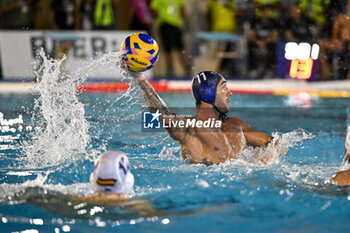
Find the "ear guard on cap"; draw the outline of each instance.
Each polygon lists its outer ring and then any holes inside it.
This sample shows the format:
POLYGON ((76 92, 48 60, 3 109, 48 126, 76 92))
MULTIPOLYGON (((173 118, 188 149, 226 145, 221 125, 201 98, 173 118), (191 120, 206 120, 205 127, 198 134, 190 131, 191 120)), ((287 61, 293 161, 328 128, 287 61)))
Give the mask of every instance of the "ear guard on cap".
POLYGON ((210 103, 214 102, 215 98, 215 92, 212 86, 206 83, 205 83, 203 84, 202 84, 199 90, 199 93, 204 102, 210 103))

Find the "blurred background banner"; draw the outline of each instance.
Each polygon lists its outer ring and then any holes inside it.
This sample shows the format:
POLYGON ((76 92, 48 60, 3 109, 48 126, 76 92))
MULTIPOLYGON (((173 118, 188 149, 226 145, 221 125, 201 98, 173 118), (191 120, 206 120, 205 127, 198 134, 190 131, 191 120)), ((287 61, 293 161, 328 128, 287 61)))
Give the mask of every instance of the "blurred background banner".
MULTIPOLYGON (((40 63, 38 54, 42 48, 46 55, 52 57, 56 57, 56 54, 61 50, 64 43, 68 44, 65 49, 69 52, 66 67, 68 72, 73 71, 89 63, 100 54, 117 51, 120 48, 122 41, 130 34, 135 32, 133 31, 58 31, 0 31, 0 54, 3 78, 12 80, 19 79, 26 79, 31 80, 35 78, 33 72, 40 63)), ((95 69, 89 78, 104 79, 116 78, 120 79, 119 75, 103 69, 95 69)), ((152 72, 147 72, 148 77, 152 76, 152 72)))

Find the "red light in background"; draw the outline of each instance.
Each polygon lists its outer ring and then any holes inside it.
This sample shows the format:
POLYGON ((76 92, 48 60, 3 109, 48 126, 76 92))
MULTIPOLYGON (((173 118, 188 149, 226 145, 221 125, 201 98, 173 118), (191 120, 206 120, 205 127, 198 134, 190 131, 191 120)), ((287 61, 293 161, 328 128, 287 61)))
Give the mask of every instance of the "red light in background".
POLYGON ((308 79, 310 78, 312 74, 313 60, 310 56, 307 60, 293 59, 291 62, 289 73, 290 77, 300 79, 308 79))

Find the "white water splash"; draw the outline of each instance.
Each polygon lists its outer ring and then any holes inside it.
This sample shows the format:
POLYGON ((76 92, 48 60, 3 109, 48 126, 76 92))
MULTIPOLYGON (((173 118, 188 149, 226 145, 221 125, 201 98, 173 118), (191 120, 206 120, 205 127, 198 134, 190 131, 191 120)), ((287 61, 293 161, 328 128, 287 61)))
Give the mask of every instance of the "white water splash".
MULTIPOLYGON (((224 169, 225 167, 229 167, 229 169, 236 165, 240 166, 263 165, 275 163, 279 162, 282 157, 287 153, 289 149, 299 144, 302 144, 303 141, 315 138, 314 135, 302 129, 297 129, 290 132, 284 134, 276 133, 272 133, 273 140, 269 143, 267 147, 248 147, 244 150, 238 153, 237 159, 232 159, 220 164, 220 169, 224 169)), ((182 157, 177 155, 180 153, 181 147, 170 147, 164 146, 158 156, 162 159, 178 160, 182 157)))
POLYGON ((298 129, 281 135, 278 133, 272 133, 273 140, 269 143, 267 147, 249 147, 245 150, 239 153, 238 157, 242 159, 251 163, 258 164, 263 164, 277 162, 286 154, 288 150, 296 145, 301 143, 306 140, 312 139, 316 136, 302 129, 298 129))
POLYGON ((180 146, 176 147, 168 147, 164 146, 158 156, 162 159, 169 159, 169 158, 173 160, 180 160, 181 158, 182 157, 177 155, 181 152, 181 148, 180 146))
MULTIPOLYGON (((37 171, 33 171, 31 172, 27 172, 27 175, 22 172, 21 176, 32 175, 36 174, 37 177, 33 180, 28 179, 23 183, 4 183, 0 184, 0 203, 5 198, 6 198, 10 195, 17 193, 25 189, 25 188, 39 186, 43 186, 45 181, 46 181, 50 172, 46 172, 45 174, 39 173, 35 172, 37 171)), ((19 176, 19 174, 13 173, 7 173, 7 175, 10 175, 19 176)), ((8 199, 11 200, 11 199, 12 198, 8 199)))
POLYGON ((85 157, 88 150, 90 156, 94 157, 93 153, 90 148, 91 138, 89 134, 89 130, 91 126, 85 117, 85 113, 84 104, 78 99, 78 91, 76 87, 87 79, 90 73, 97 69, 105 70, 110 68, 117 74, 122 73, 123 77, 128 76, 120 70, 118 62, 121 53, 119 52, 104 54, 90 63, 70 74, 66 72, 61 73, 60 68, 61 64, 65 58, 61 60, 56 60, 47 58, 42 50, 40 54, 42 63, 39 69, 35 74, 38 82, 35 89, 40 95, 36 100, 32 119, 34 128, 34 132, 30 134, 30 140, 24 141, 22 147, 24 155, 22 166, 29 168, 42 168, 50 166, 57 166, 61 164, 69 164, 85 157))

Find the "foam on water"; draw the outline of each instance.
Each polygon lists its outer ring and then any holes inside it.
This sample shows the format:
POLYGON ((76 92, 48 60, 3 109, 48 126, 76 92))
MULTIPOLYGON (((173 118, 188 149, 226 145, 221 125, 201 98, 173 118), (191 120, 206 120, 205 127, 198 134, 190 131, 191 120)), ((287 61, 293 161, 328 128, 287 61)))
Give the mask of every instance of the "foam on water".
POLYGON ((30 140, 24 141, 22 146, 23 154, 25 155, 22 159, 22 167, 29 168, 43 168, 59 166, 63 164, 70 164, 80 159, 85 158, 87 153, 91 158, 96 157, 97 151, 91 148, 91 137, 88 132, 92 127, 85 117, 85 113, 84 104, 79 100, 77 86, 86 80, 93 71, 97 69, 105 70, 112 69, 117 73, 121 73, 116 64, 121 53, 119 52, 104 54, 90 63, 72 73, 60 72, 60 68, 61 64, 65 58, 61 60, 56 60, 46 57, 42 50, 40 54, 42 62, 41 66, 35 73, 37 81, 35 89, 40 95, 35 102, 35 106, 32 117, 32 123, 34 130, 29 136, 30 140))
MULTIPOLYGON (((87 119, 85 112, 85 104, 80 101, 77 86, 85 81, 96 69, 107 70, 111 69, 117 74, 123 74, 123 81, 130 81, 130 77, 120 68, 119 59, 122 53, 119 52, 104 54, 72 73, 60 72, 60 67, 64 59, 60 60, 50 59, 41 50, 40 55, 42 62, 39 69, 35 73, 37 83, 34 90, 40 95, 35 99, 34 109, 26 109, 32 116, 30 125, 26 127, 27 134, 25 139, 22 138, 19 146, 23 155, 16 158, 19 164, 5 175, 10 176, 24 177, 25 182, 13 184, 3 183, 0 186, 0 199, 12 194, 17 193, 26 188, 31 187, 43 187, 63 192, 80 193, 89 194, 91 191, 88 183, 84 183, 84 187, 77 185, 48 184, 47 180, 49 175, 53 173, 62 171, 63 168, 73 165, 73 168, 78 161, 89 159, 92 161, 106 148, 107 140, 96 147, 92 148, 92 136, 90 136, 90 131, 95 129, 95 133, 101 133, 97 125, 92 125, 87 119)), ((111 103, 107 103, 111 105, 126 105, 126 102, 141 103, 130 99, 140 95, 135 82, 128 91, 111 103)), ((0 113, 1 124, 1 130, 12 132, 15 124, 22 126, 23 120, 21 115, 15 119, 5 119, 3 113, 0 113)), ((126 117, 133 117, 126 114, 120 116, 117 114, 111 114, 117 115, 120 122, 126 117)), ((13 137, 12 135, 10 143, 16 144, 13 137)), ((105 115, 101 111, 101 118, 105 115)), ((19 126, 18 131, 23 130, 19 126)), ((95 138, 100 135, 94 135, 95 138)))
MULTIPOLYGON (((237 158, 223 163, 223 166, 228 166, 237 163, 245 163, 257 165, 263 165, 275 163, 278 163, 283 156, 287 153, 289 149, 297 145, 301 145, 305 140, 309 140, 314 138, 316 136, 302 129, 297 129, 290 132, 282 134, 277 132, 272 134, 273 138, 271 142, 265 147, 257 147, 249 146, 238 154, 237 158), (267 162, 262 162, 265 158, 267 162)), ((166 147, 165 145, 159 155, 161 159, 170 158, 178 161, 180 151, 180 147, 166 147)))
POLYGON ((301 143, 306 140, 313 139, 315 136, 309 133, 302 129, 297 129, 287 133, 281 134, 277 132, 272 134, 273 138, 271 142, 269 143, 267 147, 249 147, 245 150, 239 153, 238 157, 240 157, 244 160, 256 164, 261 164, 261 165, 269 163, 278 162, 280 158, 284 156, 290 148, 292 148, 296 145, 301 143))
MULTIPOLYGON (((283 134, 279 133, 273 133, 273 140, 269 143, 267 147, 250 147, 240 152, 237 159, 228 160, 218 165, 212 165, 208 167, 202 164, 184 164, 163 168, 166 172, 179 172, 191 176, 191 174, 199 174, 199 181, 197 183, 201 186, 216 186, 225 187, 232 182, 241 182, 252 181, 262 185, 273 186, 277 185, 282 191, 296 185, 300 189, 305 190, 309 190, 311 185, 314 191, 318 192, 323 187, 318 184, 328 184, 330 178, 338 168, 334 166, 325 167, 324 165, 315 166, 290 163, 283 159, 283 155, 289 156, 288 150, 292 148, 297 149, 301 147, 304 141, 315 138, 316 136, 302 129, 298 129, 283 134), (261 160, 266 157, 270 158, 266 163, 262 163, 261 160), (222 177, 218 181, 217 177, 222 177), (265 177, 270 177, 267 181, 265 177)), ((180 147, 164 147, 160 153, 160 159, 179 160, 180 147)))

